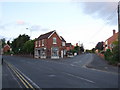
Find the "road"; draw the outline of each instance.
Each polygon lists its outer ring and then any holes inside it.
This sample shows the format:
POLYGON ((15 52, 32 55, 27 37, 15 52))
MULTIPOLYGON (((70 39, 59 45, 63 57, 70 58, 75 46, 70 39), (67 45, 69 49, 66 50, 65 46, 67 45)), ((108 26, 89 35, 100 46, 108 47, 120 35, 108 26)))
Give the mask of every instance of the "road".
POLYGON ((118 86, 118 73, 116 73, 105 71, 93 69, 85 67, 88 64, 92 61, 95 56, 94 54, 84 54, 70 58, 62 59, 58 60, 44 59, 37 59, 29 58, 14 56, 3 56, 4 60, 9 64, 5 64, 4 62, 3 69, 3 88, 21 88, 25 86, 15 75, 14 73, 12 76, 11 72, 12 74, 14 70, 12 71, 9 70, 11 65, 17 69, 21 74, 22 72, 21 76, 22 74, 30 84, 37 88, 117 88, 118 86), (6 80, 6 77, 11 78, 6 80), (8 76, 5 76, 6 72, 8 76))

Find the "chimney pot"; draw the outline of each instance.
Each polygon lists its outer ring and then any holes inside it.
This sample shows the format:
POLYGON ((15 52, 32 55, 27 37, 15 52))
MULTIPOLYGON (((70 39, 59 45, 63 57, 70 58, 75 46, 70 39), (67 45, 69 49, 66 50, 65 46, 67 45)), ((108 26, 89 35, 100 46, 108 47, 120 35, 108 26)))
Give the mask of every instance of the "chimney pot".
POLYGON ((114 29, 113 31, 113 35, 114 35, 116 31, 114 29))

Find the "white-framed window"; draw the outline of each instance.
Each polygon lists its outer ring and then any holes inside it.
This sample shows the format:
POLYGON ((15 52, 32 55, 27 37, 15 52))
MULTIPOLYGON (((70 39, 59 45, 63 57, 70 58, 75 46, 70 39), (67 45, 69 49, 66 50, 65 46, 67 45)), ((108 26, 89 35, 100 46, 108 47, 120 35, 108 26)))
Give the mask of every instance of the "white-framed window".
POLYGON ((53 37, 53 44, 57 44, 57 40, 56 37, 53 37))
POLYGON ((40 46, 40 39, 39 41, 39 48, 40 46))
POLYGON ((42 46, 44 46, 44 38, 42 41, 42 46))
POLYGON ((37 42, 36 40, 35 47, 37 47, 37 42))
POLYGON ((65 46, 65 42, 62 42, 62 46, 65 46))

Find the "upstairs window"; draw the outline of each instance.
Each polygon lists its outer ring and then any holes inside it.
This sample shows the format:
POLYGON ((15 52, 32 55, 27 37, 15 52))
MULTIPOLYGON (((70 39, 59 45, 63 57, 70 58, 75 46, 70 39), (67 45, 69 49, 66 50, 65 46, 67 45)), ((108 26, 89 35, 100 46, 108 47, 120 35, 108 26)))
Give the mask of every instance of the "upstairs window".
POLYGON ((35 47, 37 47, 37 40, 35 43, 35 47))
POLYGON ((42 46, 44 46, 44 38, 42 41, 42 46))
POLYGON ((39 41, 39 48, 40 46, 40 39, 39 41))
POLYGON ((56 37, 53 37, 53 44, 57 44, 56 37))
POLYGON ((65 46, 65 42, 62 42, 62 46, 65 46))

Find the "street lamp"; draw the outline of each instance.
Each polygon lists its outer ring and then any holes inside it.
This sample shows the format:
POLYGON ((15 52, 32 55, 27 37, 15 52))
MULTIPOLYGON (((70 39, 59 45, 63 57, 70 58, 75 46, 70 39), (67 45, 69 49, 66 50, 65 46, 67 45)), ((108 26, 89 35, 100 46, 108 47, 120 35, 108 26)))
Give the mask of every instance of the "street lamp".
POLYGON ((27 28, 26 29, 26 30, 30 30, 30 39, 32 34, 32 33, 31 29, 27 28))

